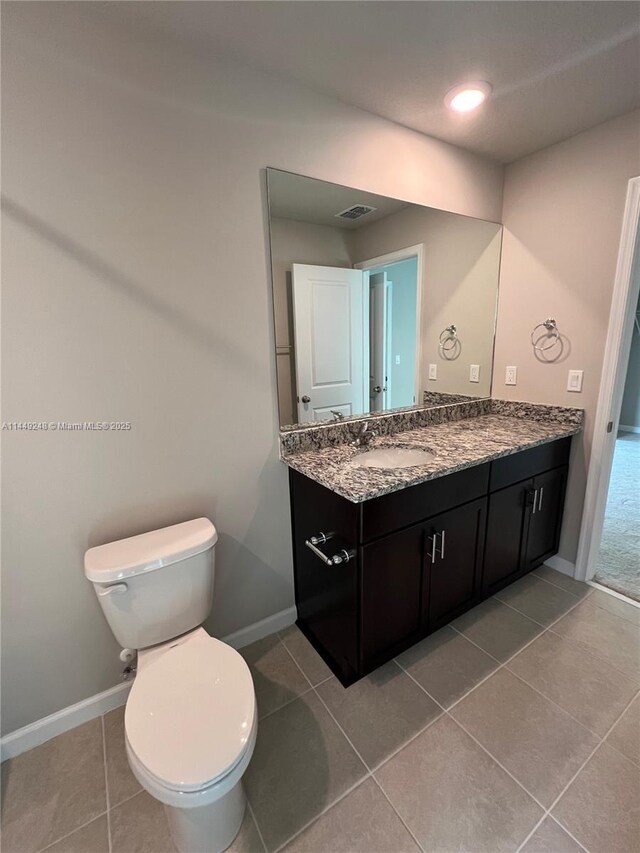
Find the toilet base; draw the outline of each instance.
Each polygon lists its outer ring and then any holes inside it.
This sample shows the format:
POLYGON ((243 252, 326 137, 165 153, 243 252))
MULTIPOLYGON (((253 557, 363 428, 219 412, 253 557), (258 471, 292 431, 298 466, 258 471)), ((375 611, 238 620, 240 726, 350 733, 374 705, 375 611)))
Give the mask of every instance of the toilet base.
POLYGON ((211 804, 192 808, 178 808, 164 804, 164 808, 168 819, 171 835, 179 853, 221 853, 231 845, 240 830, 246 807, 246 798, 241 780, 223 796, 211 804))

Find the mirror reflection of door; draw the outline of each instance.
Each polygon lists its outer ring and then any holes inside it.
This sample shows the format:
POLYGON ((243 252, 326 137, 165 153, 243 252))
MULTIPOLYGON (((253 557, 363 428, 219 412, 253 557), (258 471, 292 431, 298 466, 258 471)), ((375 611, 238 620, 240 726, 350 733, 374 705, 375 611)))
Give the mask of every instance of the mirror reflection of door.
POLYGON ((388 363, 390 348, 389 336, 391 325, 391 290, 392 284, 389 280, 385 271, 371 274, 369 282, 369 366, 370 370, 369 383, 369 412, 385 411, 388 407, 390 369, 388 363))
POLYGON ((292 282, 298 422, 303 423, 331 420, 335 411, 346 417, 364 413, 365 409, 365 354, 364 350, 365 292, 364 282, 370 277, 361 270, 300 264, 292 264, 292 282))

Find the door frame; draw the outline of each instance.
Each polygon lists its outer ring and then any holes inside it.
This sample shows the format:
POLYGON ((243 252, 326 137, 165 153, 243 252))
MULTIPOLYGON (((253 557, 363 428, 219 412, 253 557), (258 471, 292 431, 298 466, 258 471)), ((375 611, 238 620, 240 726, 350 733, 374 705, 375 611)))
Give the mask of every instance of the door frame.
POLYGON ((382 266, 417 257, 416 308, 416 350, 415 373, 415 406, 421 406, 422 402, 420 398, 421 394, 420 370, 422 359, 422 301, 424 258, 424 244, 420 243, 353 264, 354 269, 370 270, 375 267, 382 266))
POLYGON ((588 473, 584 507, 574 577, 579 580, 591 581, 594 575, 602 536, 609 484, 633 331, 635 311, 640 289, 640 275, 634 276, 635 269, 640 269, 640 176, 629 179, 607 334, 588 473), (613 422, 612 432, 607 432, 608 422, 613 422))

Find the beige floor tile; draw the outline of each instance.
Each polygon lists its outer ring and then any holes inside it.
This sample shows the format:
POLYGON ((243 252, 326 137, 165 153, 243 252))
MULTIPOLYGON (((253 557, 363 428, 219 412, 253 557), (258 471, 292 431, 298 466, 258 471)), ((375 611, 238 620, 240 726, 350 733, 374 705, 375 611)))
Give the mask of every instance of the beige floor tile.
POLYGON ((354 746, 370 768, 375 767, 424 727, 442 713, 440 707, 392 661, 346 689, 333 677, 322 684, 316 689, 354 746))
POLYGON ((615 750, 603 744, 579 774, 553 810, 553 814, 590 853, 630 853, 640 850, 640 800, 638 796, 639 768, 615 750))
POLYGON ((637 625, 640 625, 640 607, 635 606, 598 589, 594 589, 588 600, 589 606, 598 606, 621 618, 627 619, 637 625))
POLYGON ((278 633, 281 639, 309 680, 314 686, 333 675, 330 669, 299 629, 294 625, 278 633))
POLYGON ((375 782, 369 778, 322 816, 285 848, 286 853, 392 853, 419 853, 419 849, 375 782))
POLYGON ((234 841, 224 853, 264 853, 264 848, 261 841, 253 818, 251 815, 249 808, 247 808, 245 814, 239 833, 234 841))
POLYGON ((442 717, 374 773, 397 810, 425 851, 441 853, 452 851, 466 851, 494 853, 514 852, 543 814, 539 806, 467 735, 448 717, 442 717))
POLYGON ((528 575, 497 593, 495 597, 519 611, 529 618, 546 626, 551 624, 577 604, 576 596, 552 584, 531 575, 528 575))
POLYGON ((578 643, 606 662, 635 678, 640 669, 640 628, 627 620, 619 618, 601 607, 590 606, 588 602, 583 603, 555 624, 551 630, 571 642, 578 643))
POLYGON ((640 764, 640 696, 638 696, 616 724, 607 739, 607 743, 638 764, 640 764))
POLYGON ((366 769, 315 694, 309 692, 260 722, 258 729, 258 738, 253 758, 244 777, 249 798, 260 830, 269 850, 273 850, 285 842, 335 800, 366 775, 366 769))
POLYGON ((103 815, 85 826, 77 830, 70 835, 46 848, 46 853, 109 853, 109 846, 107 816, 103 815))
POLYGON ((109 797, 109 806, 112 808, 142 790, 129 766, 125 746, 124 715, 124 706, 113 710, 104 716, 104 727, 106 754, 107 782, 109 797))
POLYGON ((451 710, 451 714, 529 791, 546 807, 550 806, 598 742, 597 738, 565 713, 503 668, 481 685, 451 710))
POLYGON ((273 635, 253 643, 241 649, 240 652, 247 662, 250 668, 255 687, 258 709, 260 717, 270 713, 309 689, 310 684, 284 647, 277 635, 273 635))
POLYGON ((579 598, 584 598, 592 594, 593 588, 584 582, 578 581, 562 573, 543 565, 534 571, 532 574, 545 580, 561 588, 579 598))
POLYGON ((509 607, 494 599, 490 599, 477 606, 453 622, 453 626, 490 655, 503 662, 513 655, 543 630, 541 626, 509 607))
POLYGON ((44 744, 2 764, 2 787, 3 791, 2 820, 3 833, 2 844, 4 853, 30 853, 51 844, 106 811, 106 799, 101 720, 97 718, 51 740, 44 744))
POLYGON ((491 657, 468 641, 465 637, 447 626, 409 649, 397 659, 399 664, 417 680, 438 703, 447 708, 473 688, 497 667, 498 663, 491 657))
POLYGON ((113 809, 110 814, 112 853, 175 853, 176 849, 173 843, 163 805, 144 790, 137 795, 113 809))
POLYGON ((593 655, 587 656, 582 648, 565 640, 554 633, 548 632, 538 638, 510 662, 507 667, 579 720, 585 726, 603 737, 628 704, 640 686, 640 677, 634 678, 629 677, 593 655))
POLYGON ((521 849, 521 853, 584 853, 583 848, 571 838, 559 824, 551 818, 547 817, 533 835, 521 849))

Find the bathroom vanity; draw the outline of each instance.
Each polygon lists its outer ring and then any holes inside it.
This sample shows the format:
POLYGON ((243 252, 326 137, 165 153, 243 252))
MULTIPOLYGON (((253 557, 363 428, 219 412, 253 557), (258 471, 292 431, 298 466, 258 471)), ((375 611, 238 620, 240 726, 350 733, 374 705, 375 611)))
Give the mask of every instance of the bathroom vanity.
POLYGON ((289 466, 297 621, 299 627, 346 687, 483 600, 538 566, 558 551, 571 442, 579 426, 489 414, 378 437, 368 449, 348 443, 283 455, 289 466), (429 447, 433 459, 425 465, 395 470, 363 467, 362 460, 373 447, 429 447))

